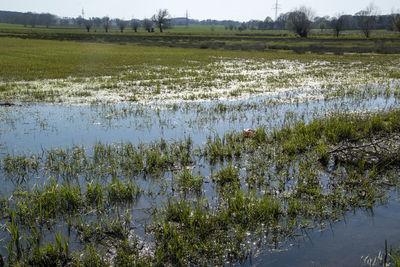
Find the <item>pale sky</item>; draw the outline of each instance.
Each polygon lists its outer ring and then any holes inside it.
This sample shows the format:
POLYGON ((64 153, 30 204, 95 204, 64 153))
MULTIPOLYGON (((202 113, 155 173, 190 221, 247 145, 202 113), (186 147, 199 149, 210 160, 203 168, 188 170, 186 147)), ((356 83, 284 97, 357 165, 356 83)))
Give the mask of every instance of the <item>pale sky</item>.
MULTIPOLYGON (((172 17, 184 17, 187 9, 190 18, 203 20, 204 19, 230 19, 240 21, 247 21, 253 19, 264 20, 268 15, 275 20, 275 11, 272 9, 276 0, 202 0, 198 1, 190 0, 112 0, 105 1, 95 0, 0 0, 0 10, 15 11, 25 12, 30 11, 39 13, 48 12, 60 16, 76 17, 80 15, 83 7, 85 13, 85 17, 100 17, 107 16, 114 18, 130 19, 134 17, 140 19, 151 17, 157 10, 167 8, 172 17)), ((333 16, 338 13, 353 14, 368 6, 372 0, 332 0, 328 1, 324 0, 278 0, 280 7, 279 13, 283 13, 288 12, 302 5, 312 8, 317 16, 333 16)), ((388 14, 393 10, 400 11, 400 0, 381 0, 372 2, 379 8, 380 14, 388 14)))

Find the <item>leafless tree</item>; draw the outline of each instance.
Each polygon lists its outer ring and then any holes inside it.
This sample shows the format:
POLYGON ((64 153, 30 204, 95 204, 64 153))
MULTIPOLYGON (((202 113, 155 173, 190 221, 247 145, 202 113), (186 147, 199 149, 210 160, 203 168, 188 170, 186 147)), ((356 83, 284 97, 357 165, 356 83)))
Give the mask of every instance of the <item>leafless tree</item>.
POLYGON ((87 31, 88 32, 90 32, 90 28, 91 29, 93 25, 93 21, 90 17, 90 19, 84 20, 84 24, 87 31))
POLYGON ((42 21, 47 28, 52 25, 56 23, 57 19, 56 16, 49 13, 45 13, 47 14, 41 14, 42 20, 42 21))
POLYGON ((140 22, 138 20, 134 19, 132 19, 131 22, 131 26, 135 33, 136 31, 137 33, 139 26, 140 28, 140 22))
POLYGON ((296 10, 289 13, 286 24, 287 29, 291 30, 297 34, 301 37, 307 37, 309 32, 310 31, 313 18, 314 17, 313 12, 310 8, 304 7, 300 7, 300 8, 296 10))
POLYGON ((95 31, 97 31, 97 29, 101 28, 102 24, 102 19, 98 17, 93 17, 95 18, 92 18, 94 28, 95 26, 95 31))
POLYGON ((38 20, 38 14, 30 12, 28 12, 27 15, 29 23, 33 29, 37 24, 38 20))
POLYGON ((152 20, 157 26, 160 30, 160 32, 163 32, 163 29, 167 28, 169 26, 170 22, 170 17, 169 13, 167 9, 160 9, 157 14, 153 15, 152 20))
POLYGON ((325 22, 321 22, 320 24, 319 22, 319 27, 322 33, 324 31, 326 27, 326 23, 325 22))
POLYGON ((110 18, 106 16, 107 17, 103 17, 102 22, 103 22, 103 26, 105 30, 105 32, 108 32, 111 24, 110 18))
POLYGON ((287 20, 289 15, 289 13, 283 13, 285 14, 280 14, 278 18, 276 19, 275 24, 276 29, 283 30, 285 29, 287 20))
POLYGON ((367 6, 365 10, 362 10, 356 13, 355 15, 357 18, 358 25, 364 34, 366 38, 369 38, 372 30, 375 26, 377 17, 377 7, 372 3, 368 6, 367 6))
POLYGON ((61 26, 69 26, 70 22, 68 18, 64 17, 65 18, 61 18, 59 23, 60 23, 61 26))
POLYGON ((151 32, 153 28, 153 22, 149 19, 144 19, 143 22, 143 26, 146 31, 151 32))
POLYGON ((331 22, 331 26, 333 30, 336 37, 338 38, 340 34, 341 31, 343 31, 346 23, 346 17, 342 15, 338 15, 338 16, 332 19, 331 22))
POLYGON ((85 21, 83 17, 80 16, 75 20, 77 25, 80 27, 82 27, 83 24, 84 26, 84 21, 85 21))
POLYGON ((122 19, 117 19, 115 20, 117 25, 121 32, 122 34, 127 25, 127 21, 121 20, 122 19))
POLYGON ((400 14, 396 14, 398 15, 394 16, 393 23, 394 29, 400 32, 400 14))

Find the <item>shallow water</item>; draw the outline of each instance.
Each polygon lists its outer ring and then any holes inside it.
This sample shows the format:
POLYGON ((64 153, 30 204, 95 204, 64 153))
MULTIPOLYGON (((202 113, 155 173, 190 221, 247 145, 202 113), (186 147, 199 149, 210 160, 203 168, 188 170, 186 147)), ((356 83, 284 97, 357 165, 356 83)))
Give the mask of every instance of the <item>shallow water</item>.
POLYGON ((349 212, 343 221, 336 222, 322 231, 317 230, 309 231, 307 237, 291 244, 286 251, 273 252, 269 251, 268 253, 263 252, 251 262, 257 266, 367 266, 361 258, 367 256, 374 258, 378 256, 378 252, 384 250, 385 240, 394 247, 400 245, 400 224, 398 223, 400 218, 400 200, 398 192, 392 192, 390 202, 385 205, 376 207, 372 210, 364 211, 359 211, 354 214, 349 212))
MULTIPOLYGON (((0 156, 38 153, 51 148, 62 148, 76 145, 91 148, 96 142, 109 143, 132 142, 133 144, 146 143, 162 139, 169 140, 178 140, 189 136, 193 139, 195 146, 203 144, 210 135, 218 134, 250 128, 266 127, 270 131, 297 120, 309 121, 327 114, 345 112, 361 112, 378 110, 387 110, 399 106, 399 99, 392 97, 380 97, 365 99, 349 98, 325 100, 317 100, 292 103, 283 100, 283 105, 271 100, 269 95, 251 98, 246 100, 227 101, 196 102, 165 105, 120 104, 113 106, 38 105, 39 104, 8 107, 0 109, 0 156)), ((299 238, 292 244, 284 245, 285 251, 272 251, 268 249, 258 252, 250 264, 280 266, 309 266, 313 264, 327 266, 356 266, 362 264, 360 257, 369 255, 374 256, 383 248, 385 239, 394 244, 400 236, 400 228, 398 224, 400 217, 400 202, 397 194, 393 193, 390 202, 386 205, 373 208, 373 214, 360 211, 355 214, 346 214, 346 220, 334 223, 321 232, 316 229, 307 233, 308 238, 299 238)), ((162 203, 161 199, 142 196, 131 211, 136 223, 135 233, 144 238, 143 220, 150 222, 152 217, 144 209, 162 203)), ((1 194, 9 194, 17 185, 2 178, 1 194)), ((159 189, 162 182, 144 182, 142 185, 146 192, 153 187, 159 189)), ((215 189, 206 184, 202 187, 208 199, 212 199, 215 189)), ((206 165, 195 168, 209 179, 210 167, 206 165)))
POLYGON ((380 97, 364 100, 360 100, 351 98, 327 100, 318 100, 289 104, 271 104, 269 95, 246 100, 230 101, 198 102, 169 105, 137 105, 121 104, 114 106, 86 106, 52 105, 26 105, 2 108, 0 112, 1 119, 0 124, 0 155, 13 154, 26 154, 40 152, 44 149, 59 148, 74 145, 82 145, 90 147, 99 141, 103 143, 124 142, 131 142, 135 144, 160 140, 181 139, 190 135, 196 145, 206 141, 207 137, 216 134, 222 135, 227 132, 238 131, 248 128, 256 128, 264 126, 270 130, 281 127, 285 123, 295 120, 309 121, 329 113, 342 112, 386 110, 398 105, 398 99, 380 97))

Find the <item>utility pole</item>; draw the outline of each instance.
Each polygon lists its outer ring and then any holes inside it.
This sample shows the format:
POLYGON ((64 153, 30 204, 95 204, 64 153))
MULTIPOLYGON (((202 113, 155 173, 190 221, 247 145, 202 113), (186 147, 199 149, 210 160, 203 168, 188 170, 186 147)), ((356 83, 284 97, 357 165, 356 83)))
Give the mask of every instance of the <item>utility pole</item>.
POLYGON ((85 12, 84 13, 84 8, 82 8, 82 18, 84 18, 85 12))
POLYGON ((278 10, 280 10, 280 3, 279 5, 278 0, 276 0, 276 4, 275 2, 273 9, 275 10, 275 22, 277 20, 278 14, 278 10))
POLYGON ((189 24, 189 15, 187 9, 186 11, 186 28, 188 28, 189 24))

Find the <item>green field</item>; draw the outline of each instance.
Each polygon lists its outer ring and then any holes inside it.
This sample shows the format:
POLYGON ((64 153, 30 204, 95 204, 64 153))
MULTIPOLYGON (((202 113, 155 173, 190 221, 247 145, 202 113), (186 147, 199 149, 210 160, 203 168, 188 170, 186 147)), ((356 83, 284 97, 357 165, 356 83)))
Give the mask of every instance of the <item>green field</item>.
POLYGON ((357 31, 351 31, 343 32, 340 38, 335 38, 329 30, 323 32, 319 31, 312 31, 309 38, 299 38, 287 31, 248 31, 240 32, 227 30, 219 28, 213 32, 207 30, 207 26, 195 26, 187 28, 178 26, 161 33, 157 32, 149 33, 142 31, 135 33, 128 29, 124 33, 120 33, 116 28, 107 33, 102 29, 88 33, 84 29, 72 28, 33 28, 4 24, 0 28, 0 36, 7 37, 15 37, 27 39, 41 39, 67 41, 104 42, 124 44, 131 43, 148 46, 177 47, 228 50, 263 51, 277 51, 281 50, 292 51, 299 53, 304 53, 308 52, 317 53, 333 53, 337 54, 350 53, 365 53, 396 54, 400 53, 400 49, 399 34, 395 32, 383 31, 375 31, 370 39, 365 39, 361 33, 357 31))
POLYGON ((74 97, 95 95, 101 92, 111 95, 118 94, 118 101, 177 100, 183 97, 187 99, 215 99, 221 97, 239 97, 246 94, 252 95, 268 92, 275 89, 300 85, 308 79, 320 84, 321 93, 328 97, 344 87, 355 92, 362 93, 354 88, 369 84, 372 79, 376 83, 386 83, 399 78, 399 55, 348 54, 339 56, 331 54, 317 54, 313 53, 301 54, 285 51, 274 52, 268 51, 264 52, 183 48, 171 48, 160 46, 151 47, 128 43, 124 44, 41 40, 2 37, 0 45, 0 75, 2 80, 0 94, 4 101, 30 101, 63 102, 74 99, 74 97), (281 71, 285 66, 285 60, 302 74, 288 73, 281 71), (261 72, 259 77, 255 83, 251 72, 261 72), (339 74, 342 80, 339 87, 336 78, 339 74), (214 80, 220 81, 214 90, 209 89, 215 85, 214 80), (238 71, 232 71, 228 65, 236 66, 238 71), (273 76, 266 68, 279 73, 273 76), (363 68, 367 64, 372 66, 367 69, 363 68), (228 84, 236 84, 233 88, 228 84), (232 89, 226 91, 227 86, 232 89))

